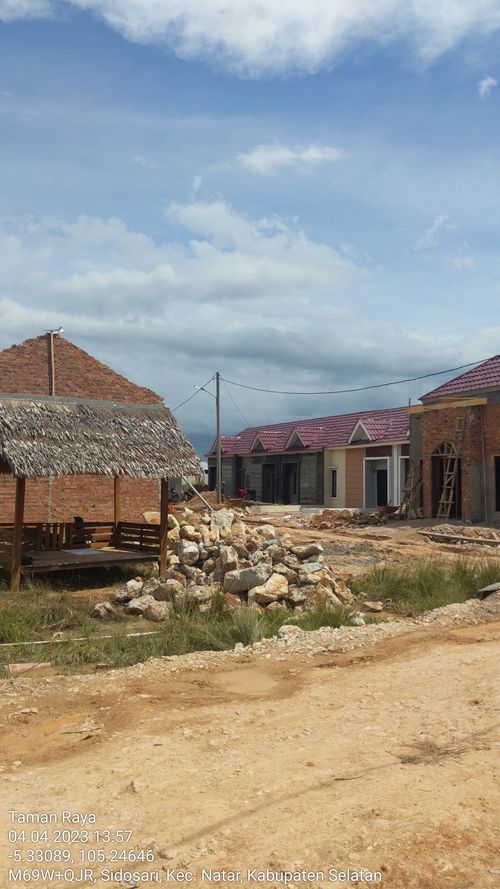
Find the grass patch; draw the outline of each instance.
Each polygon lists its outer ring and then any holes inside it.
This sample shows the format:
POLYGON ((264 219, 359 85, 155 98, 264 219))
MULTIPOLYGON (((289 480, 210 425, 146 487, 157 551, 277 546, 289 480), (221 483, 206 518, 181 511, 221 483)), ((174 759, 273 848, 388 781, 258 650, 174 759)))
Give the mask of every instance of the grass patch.
POLYGON ((89 668, 98 663, 113 667, 128 666, 155 657, 178 655, 199 651, 222 651, 232 649, 238 642, 246 646, 275 635, 282 624, 291 623, 310 631, 325 626, 336 627, 352 623, 351 612, 348 608, 329 608, 323 605, 295 616, 285 609, 260 613, 246 607, 230 612, 223 610, 221 599, 216 598, 210 610, 204 614, 194 605, 179 605, 169 620, 159 625, 148 625, 156 635, 127 636, 127 624, 126 620, 108 639, 98 637, 99 623, 88 616, 88 603, 78 602, 54 595, 49 602, 45 597, 26 599, 0 607, 0 642, 30 642, 49 637, 54 630, 66 629, 77 630, 76 634, 86 638, 41 646, 27 645, 0 650, 0 668, 10 662, 32 662, 47 661, 57 668, 71 672, 89 668))
POLYGON ((410 562, 403 566, 376 568, 355 581, 354 593, 367 599, 387 600, 392 611, 408 614, 415 614, 450 604, 463 602, 475 595, 478 589, 498 581, 500 577, 500 563, 491 559, 480 563, 464 560, 453 562, 434 560, 410 562))

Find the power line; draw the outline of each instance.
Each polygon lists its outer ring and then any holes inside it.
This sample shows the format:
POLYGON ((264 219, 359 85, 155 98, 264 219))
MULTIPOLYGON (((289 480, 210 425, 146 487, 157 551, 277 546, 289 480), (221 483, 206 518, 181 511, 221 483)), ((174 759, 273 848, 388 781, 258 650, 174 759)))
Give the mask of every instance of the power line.
MULTIPOLYGON (((174 414, 179 408, 186 404, 202 391, 203 391, 205 386, 212 382, 214 378, 213 374, 212 377, 202 386, 197 388, 194 393, 193 393, 187 398, 170 411, 174 414)), ((212 393, 207 393, 210 394, 212 393)))
POLYGON ((359 387, 332 390, 314 391, 297 391, 277 390, 252 386, 240 383, 221 377, 224 382, 237 387, 265 393, 293 396, 297 395, 301 396, 336 395, 334 394, 352 393, 382 388, 400 384, 407 383, 432 377, 449 373, 471 367, 486 359, 482 359, 481 361, 477 361, 444 370, 429 373, 409 378, 359 387))
POLYGON ((251 424, 245 416, 241 410, 233 397, 224 380, 223 379, 225 392, 226 392, 243 421, 247 426, 251 426, 251 424))

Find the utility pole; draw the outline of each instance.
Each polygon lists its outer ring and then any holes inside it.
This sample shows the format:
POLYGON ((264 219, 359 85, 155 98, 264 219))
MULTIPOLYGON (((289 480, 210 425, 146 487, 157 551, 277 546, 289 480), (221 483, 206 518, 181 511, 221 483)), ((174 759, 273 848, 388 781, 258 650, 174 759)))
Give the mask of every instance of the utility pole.
POLYGON ((217 371, 215 375, 216 381, 216 482, 217 502, 222 503, 222 460, 221 437, 220 399, 220 373, 217 371))

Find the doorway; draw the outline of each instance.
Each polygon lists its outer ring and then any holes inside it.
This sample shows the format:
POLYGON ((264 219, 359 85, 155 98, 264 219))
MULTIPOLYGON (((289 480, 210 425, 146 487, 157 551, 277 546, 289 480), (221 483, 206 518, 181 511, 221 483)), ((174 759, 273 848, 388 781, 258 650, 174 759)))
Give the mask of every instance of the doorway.
POLYGON ((264 464, 262 468, 262 501, 270 503, 276 503, 276 491, 277 469, 276 464, 264 464))
POLYGON ((382 469, 378 468, 376 470, 376 494, 377 500, 376 505, 378 507, 387 505, 388 499, 388 472, 386 467, 382 469))
POLYGON ((372 509, 387 505, 389 501, 389 458, 370 458, 365 458, 364 465, 364 504, 365 508, 372 509))
POLYGON ((298 465, 297 461, 292 463, 285 463, 283 466, 283 481, 282 498, 284 504, 298 504, 298 465))
POLYGON ((209 465, 208 472, 208 487, 210 491, 215 490, 216 486, 216 466, 209 465))

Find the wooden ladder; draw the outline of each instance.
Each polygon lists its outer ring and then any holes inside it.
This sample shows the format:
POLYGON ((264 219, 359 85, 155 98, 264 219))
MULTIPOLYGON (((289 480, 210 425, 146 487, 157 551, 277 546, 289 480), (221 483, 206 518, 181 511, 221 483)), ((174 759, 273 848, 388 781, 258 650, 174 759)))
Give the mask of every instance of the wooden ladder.
POLYGON ((453 449, 445 457, 443 489, 442 490, 437 513, 437 519, 448 520, 450 516, 451 509, 455 499, 456 485, 461 448, 465 425, 466 414, 465 413, 457 418, 455 433, 453 444, 453 449))
POLYGON ((423 481, 421 471, 419 465, 411 464, 409 470, 406 480, 402 499, 399 510, 399 517, 402 518, 410 519, 413 511, 417 516, 416 503, 423 481))

